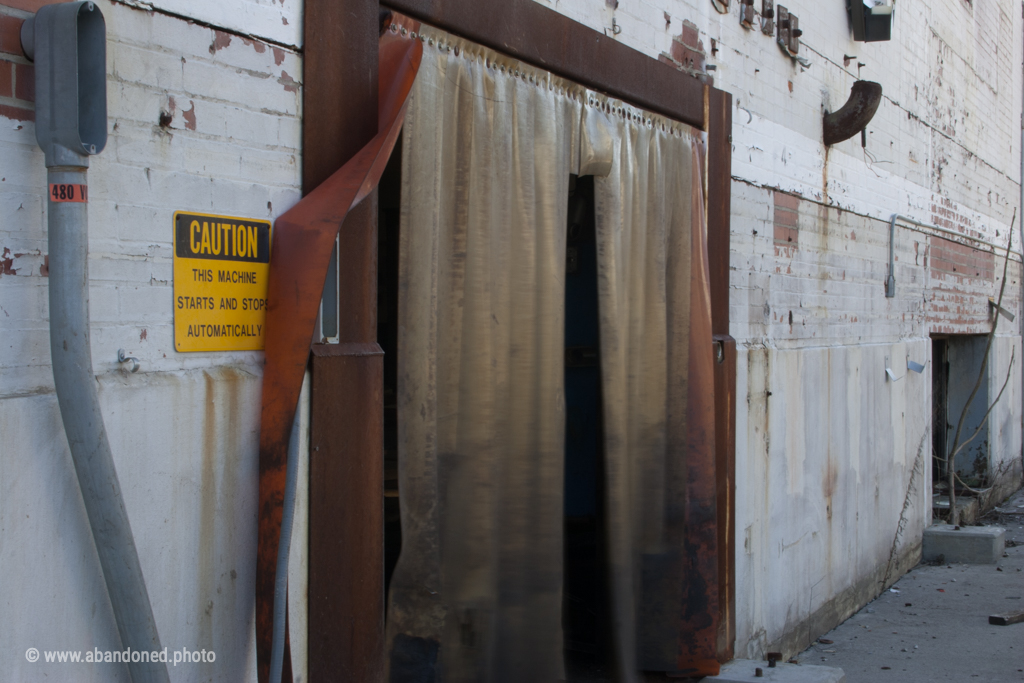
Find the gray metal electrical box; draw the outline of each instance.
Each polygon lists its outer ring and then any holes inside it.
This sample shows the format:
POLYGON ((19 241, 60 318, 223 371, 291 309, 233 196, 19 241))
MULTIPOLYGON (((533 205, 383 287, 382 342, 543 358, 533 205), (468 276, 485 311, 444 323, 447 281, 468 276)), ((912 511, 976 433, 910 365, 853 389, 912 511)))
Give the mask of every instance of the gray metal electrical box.
POLYGON ((106 44, 105 21, 98 6, 90 0, 43 6, 35 15, 24 22, 21 32, 22 47, 27 57, 35 62, 36 96, 36 134, 38 143, 45 153, 47 166, 88 166, 88 156, 102 151, 107 141, 106 44))

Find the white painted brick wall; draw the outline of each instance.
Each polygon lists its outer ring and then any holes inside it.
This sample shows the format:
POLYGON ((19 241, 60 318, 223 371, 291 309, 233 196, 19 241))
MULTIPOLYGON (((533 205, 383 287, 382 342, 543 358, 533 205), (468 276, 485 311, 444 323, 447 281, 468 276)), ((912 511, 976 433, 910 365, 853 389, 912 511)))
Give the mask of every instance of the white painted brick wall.
POLYGON ((116 0, 126 5, 143 9, 155 9, 206 23, 213 26, 228 29, 242 34, 292 47, 300 47, 302 43, 302 0, 218 0, 208 1, 186 0, 116 0))
MULTIPOLYGON (((100 0, 108 31, 109 145, 90 165, 89 256, 93 359, 115 460, 163 644, 169 648, 214 649, 217 663, 172 668, 172 681, 255 680, 253 613, 260 384, 263 354, 256 352, 178 354, 173 347, 172 216, 176 209, 274 220, 300 197, 302 60, 293 46, 300 44, 300 0, 157 1, 153 12, 100 0), (141 360, 141 372, 127 376, 115 362, 119 347, 141 360), (173 114, 169 126, 160 127, 161 111, 173 114)), ((45 173, 32 122, 0 118, 0 252, 12 259, 0 280, 0 437, 4 443, 0 460, 0 570, 5 578, 0 597, 0 659, 10 680, 127 681, 121 666, 28 664, 24 649, 117 649, 118 642, 54 396, 49 358, 46 252, 45 173)), ((28 14, 0 8, 0 13, 22 17, 28 14)), ((295 565, 297 585, 304 566, 295 565)))

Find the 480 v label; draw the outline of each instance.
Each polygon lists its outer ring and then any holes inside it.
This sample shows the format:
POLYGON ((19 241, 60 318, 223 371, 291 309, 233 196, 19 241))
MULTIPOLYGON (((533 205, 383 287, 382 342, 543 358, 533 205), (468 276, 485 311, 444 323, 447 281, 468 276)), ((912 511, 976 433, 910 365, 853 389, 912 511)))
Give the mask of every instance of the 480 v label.
POLYGON ((49 199, 53 202, 72 202, 87 203, 88 186, 84 184, 61 184, 51 183, 49 186, 49 199))

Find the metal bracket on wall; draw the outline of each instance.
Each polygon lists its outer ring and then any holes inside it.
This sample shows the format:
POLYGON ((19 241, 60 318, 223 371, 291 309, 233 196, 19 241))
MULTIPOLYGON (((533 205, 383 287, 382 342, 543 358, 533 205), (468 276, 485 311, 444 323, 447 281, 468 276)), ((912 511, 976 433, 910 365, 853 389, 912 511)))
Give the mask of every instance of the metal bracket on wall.
POLYGON ((774 0, 762 0, 761 19, 762 17, 761 27, 762 33, 769 36, 775 35, 775 9, 774 0))
POLYGON ((740 9, 740 22, 742 26, 749 29, 753 29, 755 19, 754 0, 741 0, 740 9))
POLYGON ((780 5, 778 8, 778 44, 792 56, 795 57, 799 54, 800 40, 799 40, 802 35, 802 31, 799 27, 799 20, 797 16, 789 12, 788 9, 780 5))

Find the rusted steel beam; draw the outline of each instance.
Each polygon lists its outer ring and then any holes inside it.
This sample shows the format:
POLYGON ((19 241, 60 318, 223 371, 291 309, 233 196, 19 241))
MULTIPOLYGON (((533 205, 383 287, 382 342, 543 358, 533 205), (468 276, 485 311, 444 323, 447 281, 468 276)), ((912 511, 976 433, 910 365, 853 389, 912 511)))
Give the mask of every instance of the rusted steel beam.
POLYGON ((878 83, 867 81, 856 81, 853 86, 848 101, 838 111, 824 115, 823 126, 823 140, 825 145, 829 146, 851 138, 865 129, 875 115, 882 98, 882 86, 878 83))
POLYGON ((669 65, 657 61, 532 0, 386 0, 385 5, 427 23, 586 86, 704 130, 703 82, 669 65))
POLYGON ((305 0, 304 7, 302 170, 302 187, 304 196, 315 189, 340 168, 378 133, 377 90, 378 75, 377 52, 379 18, 377 2, 333 2, 329 0, 305 0))
POLYGON ((710 275, 712 324, 714 334, 729 335, 729 303, 731 240, 731 198, 732 176, 731 169, 732 147, 732 95, 716 89, 710 89, 709 100, 708 163, 708 247, 710 275))
MULTIPOLYGON (((268 681, 273 619, 273 597, 284 491, 288 438, 306 365, 329 258, 335 239, 351 208, 367 197, 379 181, 401 128, 407 98, 419 66, 422 44, 388 32, 379 41, 378 134, 339 169, 275 222, 268 290, 267 330, 261 416, 259 518, 256 595, 257 664, 260 683, 268 681)), ((322 678, 336 680, 337 671, 320 673, 322 678)), ((311 519, 318 515, 315 503, 311 501, 311 519)), ((356 396, 352 399, 370 401, 372 396, 356 396)), ((343 649, 346 645, 334 640, 334 646, 343 649)), ((376 34, 376 14, 371 29, 376 34)), ((344 620, 347 615, 337 614, 335 618, 344 620)))
POLYGON ((311 508, 315 500, 315 514, 310 514, 309 543, 309 658, 311 679, 352 683, 382 683, 384 674, 383 467, 377 454, 382 452, 383 426, 382 396, 383 352, 376 343, 313 345, 311 442, 309 481, 311 508))
POLYGON ((721 352, 720 361, 716 357, 715 376, 715 431, 716 489, 718 545, 719 551, 718 578, 719 604, 719 626, 717 648, 719 662, 725 663, 733 659, 736 635, 735 610, 735 450, 737 349, 735 340, 730 335, 715 335, 714 339, 721 352))
POLYGON ((723 354, 722 361, 715 366, 715 480, 717 503, 719 620, 718 649, 719 661, 725 662, 733 659, 735 636, 735 421, 736 345, 729 333, 729 304, 731 257, 731 219, 732 95, 712 88, 709 95, 708 170, 708 253, 709 257, 712 323, 713 332, 723 354))

